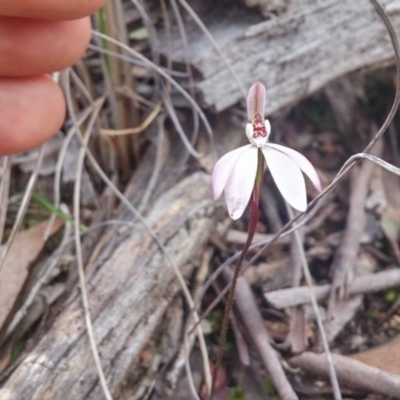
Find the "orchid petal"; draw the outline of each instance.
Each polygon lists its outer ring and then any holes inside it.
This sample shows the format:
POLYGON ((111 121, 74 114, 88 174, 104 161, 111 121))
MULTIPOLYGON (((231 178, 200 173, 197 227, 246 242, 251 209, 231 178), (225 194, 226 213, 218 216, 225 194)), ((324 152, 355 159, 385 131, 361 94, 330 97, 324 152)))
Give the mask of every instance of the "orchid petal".
POLYGON ((307 207, 307 201, 305 183, 304 178, 298 165, 287 155, 269 145, 261 149, 266 160, 267 165, 278 188, 284 199, 294 208, 300 211, 305 211, 307 207))
POLYGON ((308 177, 319 192, 321 191, 321 183, 317 173, 315 169, 308 159, 298 152, 290 148, 281 145, 273 144, 268 143, 268 146, 275 148, 290 157, 296 164, 308 177))
POLYGON ((224 192, 229 214, 230 214, 231 218, 235 220, 241 217, 250 199, 254 186, 257 168, 258 149, 253 146, 248 146, 244 152, 237 159, 229 177, 225 185, 224 192))
POLYGON ((270 134, 271 130, 271 125, 269 120, 267 119, 265 119, 265 126, 267 134, 267 139, 270 134))
POLYGON ((252 145, 246 145, 230 152, 221 157, 216 164, 213 170, 212 177, 212 183, 214 196, 214 200, 217 200, 221 195, 225 187, 227 181, 234 167, 237 160, 244 151, 252 145))
POLYGON ((247 109, 249 121, 252 121, 256 113, 261 114, 259 115, 264 116, 265 108, 265 88, 262 83, 258 82, 250 87, 248 96, 247 101, 247 109))

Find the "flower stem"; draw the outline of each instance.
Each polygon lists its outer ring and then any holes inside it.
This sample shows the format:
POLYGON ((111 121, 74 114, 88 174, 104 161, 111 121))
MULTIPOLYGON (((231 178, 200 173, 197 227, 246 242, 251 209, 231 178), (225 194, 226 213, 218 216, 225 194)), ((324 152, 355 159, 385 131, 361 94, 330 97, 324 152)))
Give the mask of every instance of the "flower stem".
POLYGON ((239 276, 243 262, 252 242, 256 229, 257 224, 259 217, 259 208, 260 190, 263 178, 264 170, 264 158, 261 150, 258 150, 258 160, 257 169, 253 191, 253 195, 251 203, 250 220, 248 230, 248 235, 234 271, 232 282, 229 292, 223 319, 220 336, 219 345, 215 367, 213 371, 213 376, 211 394, 211 400, 213 399, 218 371, 221 365, 223 356, 227 333, 229 318, 233 305, 235 291, 237 280, 239 276))

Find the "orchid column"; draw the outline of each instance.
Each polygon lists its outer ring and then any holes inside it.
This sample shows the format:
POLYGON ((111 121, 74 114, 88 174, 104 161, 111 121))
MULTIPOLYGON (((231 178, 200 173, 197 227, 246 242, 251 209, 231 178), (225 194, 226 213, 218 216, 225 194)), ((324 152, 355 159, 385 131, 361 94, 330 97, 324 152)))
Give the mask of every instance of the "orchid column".
POLYGON ((317 190, 321 191, 321 184, 318 176, 312 164, 302 155, 296 151, 281 145, 273 144, 268 141, 271 128, 269 121, 264 119, 265 99, 265 88, 263 84, 257 83, 250 88, 247 103, 247 108, 249 121, 246 127, 246 134, 249 140, 249 144, 226 154, 218 161, 213 170, 212 181, 215 201, 224 193, 225 198, 229 213, 232 219, 236 220, 242 216, 252 195, 248 236, 235 269, 224 315, 221 332, 219 348, 213 380, 213 390, 214 388, 216 372, 221 364, 230 312, 232 308, 236 283, 244 259, 252 242, 259 216, 259 207, 260 189, 266 164, 283 198, 294 208, 300 211, 305 211, 307 207, 307 198, 304 178, 302 172, 307 175, 317 190))

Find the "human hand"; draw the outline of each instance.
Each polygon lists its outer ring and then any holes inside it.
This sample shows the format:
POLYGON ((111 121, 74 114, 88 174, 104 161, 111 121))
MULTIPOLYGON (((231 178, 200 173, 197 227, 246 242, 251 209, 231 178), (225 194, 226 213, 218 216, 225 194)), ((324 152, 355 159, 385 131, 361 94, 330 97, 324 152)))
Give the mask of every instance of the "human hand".
POLYGON ((0 0, 0 156, 26 150, 37 146, 44 142, 59 130, 65 117, 65 107, 63 95, 58 85, 46 74, 63 69, 75 63, 83 54, 90 39, 90 21, 88 16, 102 6, 106 0, 0 0))

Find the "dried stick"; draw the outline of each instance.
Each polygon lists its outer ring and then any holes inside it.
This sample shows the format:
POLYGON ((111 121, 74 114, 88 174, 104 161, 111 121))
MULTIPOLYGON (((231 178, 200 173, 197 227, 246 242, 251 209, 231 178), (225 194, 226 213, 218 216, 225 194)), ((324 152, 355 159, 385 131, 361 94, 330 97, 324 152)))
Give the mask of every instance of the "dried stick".
MULTIPOLYGON (((396 268, 386 271, 380 272, 373 274, 363 275, 355 278, 348 286, 347 291, 349 296, 367 293, 377 292, 392 287, 400 286, 400 269, 396 268)), ((309 293, 309 288, 305 286, 293 288, 282 289, 263 294, 270 305, 278 309, 306 304, 310 302, 309 293)), ((317 301, 324 301, 328 296, 331 289, 331 285, 328 284, 314 287, 314 291, 317 301)))
MULTIPOLYGON (((389 373, 374 367, 369 366, 359 361, 337 354, 333 354, 332 359, 340 381, 344 385, 351 387, 363 389, 369 393, 374 392, 398 398, 400 391, 400 376, 395 374, 389 373)), ((301 368, 313 374, 326 377, 329 375, 327 362, 324 355, 307 352, 299 356, 294 357, 288 361, 292 366, 301 368)))
MULTIPOLYGON (((270 338, 268 332, 265 327, 251 289, 245 278, 246 277, 238 277, 236 288, 235 306, 238 310, 245 325, 258 351, 264 365, 268 371, 281 399, 286 400, 299 399, 287 379, 276 351, 272 347, 270 343, 270 338)), ((228 268, 224 268, 223 275, 226 281, 230 281, 234 275, 228 268)))

